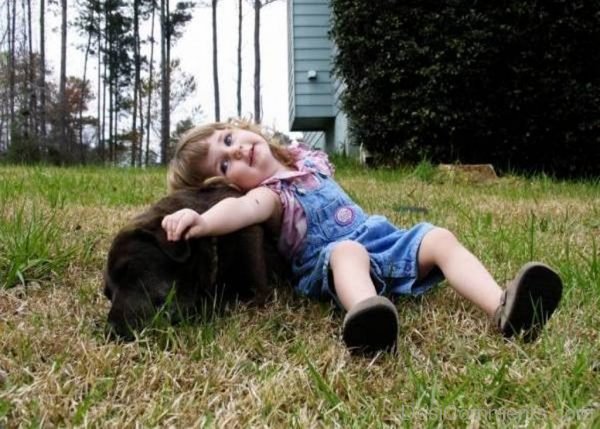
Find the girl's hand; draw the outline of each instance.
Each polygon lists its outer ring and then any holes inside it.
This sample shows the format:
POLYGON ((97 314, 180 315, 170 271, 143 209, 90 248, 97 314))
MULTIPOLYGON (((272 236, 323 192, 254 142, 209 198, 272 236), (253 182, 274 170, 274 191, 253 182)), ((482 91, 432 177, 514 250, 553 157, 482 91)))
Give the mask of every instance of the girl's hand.
POLYGON ((206 234, 206 222, 200 214, 193 210, 185 208, 164 217, 161 224, 167 235, 167 240, 172 241, 180 240, 184 234, 183 238, 187 239, 201 236, 206 234))

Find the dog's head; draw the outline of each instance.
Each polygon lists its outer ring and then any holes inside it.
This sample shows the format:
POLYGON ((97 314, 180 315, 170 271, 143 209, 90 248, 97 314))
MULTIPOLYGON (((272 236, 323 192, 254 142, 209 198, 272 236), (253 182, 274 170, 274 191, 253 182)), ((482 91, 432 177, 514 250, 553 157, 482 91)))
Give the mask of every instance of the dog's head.
POLYGON ((285 273, 281 269, 285 264, 276 252, 274 236, 266 234, 263 225, 254 225, 224 236, 213 238, 208 237, 172 242, 167 240, 161 222, 165 215, 185 207, 193 209, 201 213, 224 198, 240 196, 240 192, 222 183, 215 183, 200 189, 178 191, 162 199, 138 216, 126 227, 117 234, 110 248, 105 272, 104 293, 112 304, 108 317, 109 328, 111 332, 125 338, 132 338, 133 332, 146 326, 158 314, 166 316, 171 322, 197 314, 200 309, 213 310, 216 305, 234 297, 264 302, 270 294, 269 276, 285 273))
POLYGON ((168 242, 162 228, 149 229, 137 227, 122 231, 117 235, 110 249, 104 277, 104 293, 112 304, 108 317, 109 329, 120 337, 131 338, 132 332, 147 325, 159 312, 173 322, 193 312, 201 288, 193 285, 209 285, 211 281, 214 253, 210 238, 168 242))

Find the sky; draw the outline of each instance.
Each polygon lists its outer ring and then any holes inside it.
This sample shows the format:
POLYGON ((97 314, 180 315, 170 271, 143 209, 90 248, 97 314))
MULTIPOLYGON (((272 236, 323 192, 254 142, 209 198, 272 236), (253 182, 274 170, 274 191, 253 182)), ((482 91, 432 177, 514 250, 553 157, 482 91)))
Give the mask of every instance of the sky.
MULTIPOLYGON (((261 10, 261 79, 263 111, 263 123, 283 132, 289 131, 288 116, 287 49, 286 0, 277 0, 261 10)), ((182 70, 194 76, 198 85, 195 93, 173 113, 171 120, 173 127, 177 121, 190 116, 193 108, 200 105, 205 117, 194 119, 204 121, 214 121, 214 95, 212 69, 212 16, 210 7, 198 7, 194 9, 192 21, 188 22, 181 38, 173 45, 171 57, 180 59, 182 70)), ((237 101, 236 97, 238 17, 237 0, 220 0, 217 13, 218 30, 219 79, 222 120, 237 115, 237 101)), ((254 13, 248 0, 244 0, 243 15, 244 22, 242 48, 242 115, 247 116, 253 113, 254 97, 253 92, 254 58, 253 38, 254 30, 254 13)), ((60 38, 59 29, 60 17, 56 11, 48 16, 50 23, 47 30, 46 45, 48 62, 57 77, 60 66, 60 38)), ((75 29, 70 28, 68 36, 68 52, 67 75, 83 76, 84 53, 75 47, 86 42, 77 35, 75 29)), ((89 65, 88 76, 96 77, 94 58, 89 65)), ((155 59, 160 58, 158 42, 155 46, 155 59)), ((95 103, 90 103, 90 111, 95 113, 95 103)), ((91 88, 97 88, 94 81, 91 88)), ((70 22, 75 16, 69 16, 70 22)))
MULTIPOLYGON (((261 12, 261 76, 263 108, 263 123, 272 126, 281 131, 288 131, 287 58, 286 0, 279 0, 264 7, 261 12)), ((196 101, 200 102, 208 120, 214 119, 214 100, 212 78, 212 20, 210 7, 196 10, 193 21, 188 24, 186 32, 174 49, 174 56, 180 58, 183 69, 196 76, 198 87, 196 101)), ((220 0, 218 12, 218 33, 221 115, 222 119, 237 115, 236 85, 237 79, 237 39, 238 35, 237 20, 237 0, 220 0)), ((243 62, 242 93, 242 116, 253 113, 254 98, 253 91, 254 67, 254 49, 253 45, 254 13, 247 0, 244 0, 244 25, 242 47, 243 62)))

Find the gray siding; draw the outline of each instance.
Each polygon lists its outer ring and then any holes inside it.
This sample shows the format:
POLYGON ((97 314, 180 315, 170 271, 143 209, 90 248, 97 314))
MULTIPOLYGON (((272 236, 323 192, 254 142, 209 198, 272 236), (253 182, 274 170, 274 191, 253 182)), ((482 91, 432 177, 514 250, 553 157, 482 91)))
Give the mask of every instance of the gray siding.
POLYGON ((293 1, 288 0, 287 5, 288 40, 288 82, 289 86, 288 88, 289 104, 288 109, 290 117, 290 127, 293 123, 293 119, 295 116, 295 84, 293 76, 294 76, 294 60, 295 62, 294 50, 293 21, 293 1))
POLYGON ((288 26, 289 30, 288 39, 289 89, 290 102, 289 106, 291 131, 322 130, 332 126, 335 116, 335 109, 333 83, 331 76, 331 64, 332 43, 328 36, 330 20, 329 0, 288 0, 288 26), (308 75, 309 71, 316 71, 316 79, 309 79, 308 75))
MULTIPOLYGON (((333 128, 331 145, 335 148, 336 151, 340 151, 347 155, 358 155, 358 148, 351 143, 348 134, 348 122, 347 117, 341 106, 341 96, 345 88, 345 83, 340 79, 334 76, 333 87, 334 106, 335 116, 335 123, 333 128)), ((333 54, 334 56, 336 52, 336 48, 334 45, 333 54)))
POLYGON ((330 152, 343 152, 347 154, 356 154, 357 150, 352 146, 347 132, 348 126, 347 117, 341 108, 340 97, 344 90, 344 83, 332 76, 332 61, 335 47, 328 35, 330 27, 330 15, 329 0, 288 0, 288 44, 290 111, 290 128, 294 131, 303 131, 305 142, 313 147, 324 149, 330 152), (308 73, 311 69, 317 73, 316 79, 308 79, 308 73))
POLYGON ((323 150, 325 147, 325 139, 326 141, 325 133, 321 131, 310 131, 305 133, 304 132, 303 140, 304 144, 308 146, 313 149, 319 149, 323 150))

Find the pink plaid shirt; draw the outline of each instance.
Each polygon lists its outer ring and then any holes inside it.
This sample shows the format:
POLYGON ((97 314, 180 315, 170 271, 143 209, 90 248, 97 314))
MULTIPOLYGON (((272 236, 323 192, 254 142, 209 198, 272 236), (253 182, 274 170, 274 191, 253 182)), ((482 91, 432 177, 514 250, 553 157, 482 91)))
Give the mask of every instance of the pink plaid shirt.
POLYGON ((318 186, 319 182, 314 174, 321 173, 331 177, 334 172, 334 167, 329 161, 326 153, 319 150, 310 150, 306 146, 294 141, 288 148, 296 160, 296 171, 286 171, 275 175, 262 182, 260 186, 265 186, 274 191, 279 195, 283 210, 280 235, 278 246, 281 253, 291 259, 301 246, 306 233, 307 225, 306 216, 302 207, 294 195, 294 185, 307 190, 311 190, 318 186))

